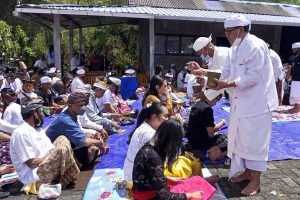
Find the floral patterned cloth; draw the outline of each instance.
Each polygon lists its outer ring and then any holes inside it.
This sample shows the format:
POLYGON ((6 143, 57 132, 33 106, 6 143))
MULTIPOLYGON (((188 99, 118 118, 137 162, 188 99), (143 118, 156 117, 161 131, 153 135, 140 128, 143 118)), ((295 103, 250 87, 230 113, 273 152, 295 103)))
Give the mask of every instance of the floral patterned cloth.
POLYGON ((0 142, 0 165, 6 164, 10 164, 12 163, 10 157, 9 149, 10 143, 8 142, 0 142))

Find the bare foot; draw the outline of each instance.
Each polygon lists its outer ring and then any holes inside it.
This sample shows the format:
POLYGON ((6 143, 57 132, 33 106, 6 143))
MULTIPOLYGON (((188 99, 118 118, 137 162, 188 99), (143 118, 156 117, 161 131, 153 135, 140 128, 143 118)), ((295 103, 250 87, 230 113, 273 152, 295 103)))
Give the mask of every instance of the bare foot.
POLYGON ((247 180, 251 180, 252 177, 251 172, 249 169, 246 169, 244 173, 236 177, 232 177, 229 181, 232 183, 237 183, 247 180))
POLYGON ((253 172, 253 176, 251 180, 247 186, 241 191, 241 193, 248 196, 252 196, 258 193, 258 192, 260 188, 260 174, 259 172, 255 172, 254 174, 253 172))
POLYGON ((219 180, 219 176, 217 175, 211 175, 213 176, 206 177, 205 180, 212 185, 218 182, 219 180))
POLYGON ((15 172, 15 169, 13 165, 7 165, 5 164, 1 166, 0 169, 0 175, 11 173, 15 172))
POLYGON ((297 103, 294 107, 288 110, 286 110, 287 113, 292 114, 296 114, 300 113, 300 105, 298 104, 297 103))

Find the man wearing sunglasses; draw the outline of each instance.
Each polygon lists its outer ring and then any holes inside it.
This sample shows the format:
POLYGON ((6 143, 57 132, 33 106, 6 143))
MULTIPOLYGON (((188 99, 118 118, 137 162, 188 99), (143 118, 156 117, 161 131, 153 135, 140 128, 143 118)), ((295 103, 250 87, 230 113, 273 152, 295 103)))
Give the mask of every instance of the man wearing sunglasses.
POLYGON ((228 134, 228 155, 231 159, 231 165, 229 178, 231 182, 236 183, 246 180, 250 181, 248 185, 240 192, 245 195, 255 195, 260 188, 260 174, 267 169, 268 153, 272 121, 272 112, 277 107, 278 103, 274 75, 268 47, 264 41, 249 33, 251 24, 249 20, 243 15, 238 15, 234 15, 225 20, 224 24, 226 37, 232 46, 229 51, 229 57, 224 64, 220 80, 215 79, 217 83, 216 90, 227 88, 231 88, 231 107, 228 134), (236 173, 245 169, 244 173, 238 176, 233 177, 236 173))

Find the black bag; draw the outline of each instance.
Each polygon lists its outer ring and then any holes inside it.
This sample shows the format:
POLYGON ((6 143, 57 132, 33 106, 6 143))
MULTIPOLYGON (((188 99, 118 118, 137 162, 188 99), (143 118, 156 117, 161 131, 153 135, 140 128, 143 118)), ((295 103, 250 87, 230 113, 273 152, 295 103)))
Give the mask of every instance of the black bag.
POLYGON ((131 125, 135 123, 135 120, 134 119, 129 117, 126 117, 122 119, 121 122, 122 125, 131 125))

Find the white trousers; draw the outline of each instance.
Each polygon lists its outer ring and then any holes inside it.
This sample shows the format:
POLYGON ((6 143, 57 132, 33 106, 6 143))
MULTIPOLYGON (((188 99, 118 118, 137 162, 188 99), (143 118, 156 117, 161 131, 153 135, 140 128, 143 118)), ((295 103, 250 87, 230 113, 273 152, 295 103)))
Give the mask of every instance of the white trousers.
POLYGON ((290 98, 290 103, 291 105, 300 104, 300 81, 292 81, 291 85, 290 98))
POLYGON ((267 167, 267 161, 257 161, 244 159, 233 153, 232 157, 231 162, 230 170, 229 179, 236 175, 239 172, 245 169, 245 168, 257 171, 262 172, 266 171, 267 167))

